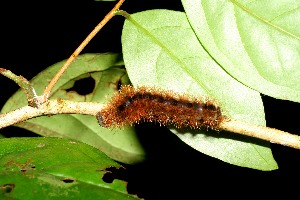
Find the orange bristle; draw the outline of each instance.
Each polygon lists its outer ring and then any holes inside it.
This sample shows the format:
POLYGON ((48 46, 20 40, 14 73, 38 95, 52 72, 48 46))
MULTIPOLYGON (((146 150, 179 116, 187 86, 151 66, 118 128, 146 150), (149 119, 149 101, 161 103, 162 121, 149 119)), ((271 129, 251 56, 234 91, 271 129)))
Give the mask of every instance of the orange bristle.
POLYGON ((128 85, 126 86, 122 86, 119 91, 106 106, 97 114, 97 118, 101 126, 105 127, 130 125, 142 122, 155 122, 165 126, 172 125, 178 128, 193 128, 191 129, 208 128, 218 130, 218 126, 224 118, 221 112, 221 108, 211 101, 205 101, 201 99, 194 98, 187 95, 181 95, 173 92, 152 87, 143 86, 135 89, 134 87, 128 85))

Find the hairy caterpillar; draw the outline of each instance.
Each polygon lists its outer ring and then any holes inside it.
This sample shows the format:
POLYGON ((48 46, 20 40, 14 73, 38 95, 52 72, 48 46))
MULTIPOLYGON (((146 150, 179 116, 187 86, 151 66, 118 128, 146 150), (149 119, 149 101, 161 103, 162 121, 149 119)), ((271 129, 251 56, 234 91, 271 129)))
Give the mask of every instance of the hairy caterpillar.
POLYGON ((119 126, 130 125, 141 122, 155 122, 165 126, 172 125, 178 128, 190 128, 194 129, 207 128, 218 130, 219 123, 224 119, 219 106, 209 100, 205 101, 201 99, 194 98, 187 95, 179 94, 173 92, 152 87, 148 87, 144 86, 137 88, 128 85, 126 86, 122 86, 118 92, 113 96, 111 100, 96 116, 99 123, 102 127, 119 126))

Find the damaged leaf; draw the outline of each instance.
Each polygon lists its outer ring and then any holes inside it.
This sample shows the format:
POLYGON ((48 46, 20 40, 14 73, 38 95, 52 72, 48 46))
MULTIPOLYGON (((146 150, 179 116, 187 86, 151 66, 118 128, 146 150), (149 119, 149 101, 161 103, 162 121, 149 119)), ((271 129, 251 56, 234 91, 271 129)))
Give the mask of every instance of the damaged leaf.
POLYGON ((113 167, 117 169, 122 167, 99 150, 86 144, 77 141, 58 138, 37 137, 39 138, 5 138, 0 140, 0 200, 6 197, 17 199, 60 199, 64 198, 73 199, 138 199, 127 193, 126 188, 127 182, 115 179, 108 184, 103 178, 107 172, 109 168, 113 167))

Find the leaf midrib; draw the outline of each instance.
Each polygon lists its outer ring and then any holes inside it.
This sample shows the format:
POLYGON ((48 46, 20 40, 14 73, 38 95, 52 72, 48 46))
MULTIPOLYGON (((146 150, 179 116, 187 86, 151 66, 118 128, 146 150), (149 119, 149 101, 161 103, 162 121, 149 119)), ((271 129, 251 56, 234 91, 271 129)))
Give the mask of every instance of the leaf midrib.
POLYGON ((182 66, 182 70, 183 68, 187 74, 194 80, 205 90, 206 94, 210 95, 211 97, 211 94, 207 88, 201 83, 193 73, 189 71, 187 65, 183 62, 168 48, 158 39, 149 31, 141 25, 130 16, 126 19, 129 21, 138 28, 146 34, 152 41, 163 49, 171 58, 181 66, 182 66))
POLYGON ((249 14, 250 15, 254 17, 264 23, 285 34, 294 38, 298 40, 300 40, 300 37, 299 37, 292 33, 282 28, 281 27, 274 24, 270 21, 256 14, 235 0, 230 0, 232 3, 249 14))

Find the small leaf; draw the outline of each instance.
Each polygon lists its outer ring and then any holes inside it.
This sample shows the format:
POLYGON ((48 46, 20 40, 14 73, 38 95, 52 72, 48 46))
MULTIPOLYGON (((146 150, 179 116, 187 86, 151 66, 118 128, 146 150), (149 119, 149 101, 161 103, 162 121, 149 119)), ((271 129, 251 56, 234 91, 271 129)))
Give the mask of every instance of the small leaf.
POLYGON ((39 138, 6 138, 0 140, 0 195, 1 199, 7 197, 15 199, 61 199, 65 198, 70 199, 137 199, 127 193, 126 188, 126 182, 116 179, 111 183, 106 183, 102 178, 108 168, 113 167, 117 169, 121 167, 119 164, 113 161, 97 149, 83 143, 71 140, 56 138, 47 138, 41 137, 39 138))
MULTIPOLYGON (((45 116, 28 120, 15 126, 27 129, 43 136, 56 137, 64 137, 78 140, 91 145, 99 149, 115 160, 125 163, 134 163, 142 161, 145 157, 145 152, 138 139, 135 131, 133 127, 128 127, 121 129, 107 129, 100 126, 94 116, 80 115, 73 115, 56 115, 51 117, 45 116)), ((120 54, 82 54, 75 61, 60 79, 52 91, 53 95, 51 98, 61 98, 76 101, 86 101, 103 102, 108 101, 110 96, 117 91, 117 87, 119 83, 128 84, 129 81, 126 72, 123 67, 123 63, 120 54), (80 95, 75 91, 72 88, 77 80, 88 77, 94 80, 95 86, 93 86, 93 90, 90 94, 80 95)), ((40 95, 43 91, 45 86, 58 70, 66 61, 61 61, 47 68, 32 79, 31 83, 40 95)), ((23 92, 19 90, 10 98, 4 106, 1 112, 8 112, 26 105, 26 98, 23 92)))
MULTIPOLYGON (((138 86, 142 85, 155 86, 194 96, 205 96, 215 100, 221 107, 224 113, 230 118, 250 122, 256 124, 265 125, 264 112, 262 101, 259 93, 243 85, 228 75, 202 47, 187 20, 185 13, 181 12, 166 10, 153 10, 133 14, 126 20, 123 28, 122 39, 122 43, 124 60, 128 75, 133 85, 138 86)), ((228 135, 221 132, 214 135, 202 130, 192 136, 188 133, 177 133, 173 130, 184 142, 201 152, 229 163, 246 167, 264 170, 272 170, 277 169, 277 165, 272 155, 268 142, 257 143, 255 139, 249 138, 242 140, 234 134, 228 135), (225 149, 217 148, 218 144, 220 147, 229 145, 231 147, 225 149)))
POLYGON ((205 0, 182 0, 185 11, 193 29, 202 45, 214 60, 230 75, 244 84, 262 93, 276 98, 300 102, 300 72, 299 68, 300 56, 299 50, 300 48, 300 1, 289 0, 287 1, 251 1, 247 2, 243 1, 205 0))

